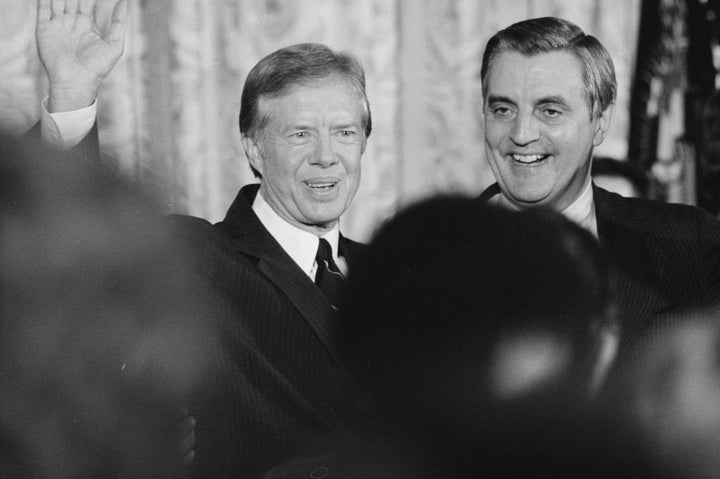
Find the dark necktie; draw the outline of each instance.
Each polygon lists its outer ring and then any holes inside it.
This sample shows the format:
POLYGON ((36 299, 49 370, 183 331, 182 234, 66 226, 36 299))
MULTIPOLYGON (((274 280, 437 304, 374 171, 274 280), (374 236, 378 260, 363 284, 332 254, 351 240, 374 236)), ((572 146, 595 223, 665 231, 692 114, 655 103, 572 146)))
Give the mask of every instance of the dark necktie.
POLYGON ((320 238, 318 249, 316 256, 317 268, 315 279, 315 283, 324 293, 335 309, 339 308, 342 290, 344 282, 344 277, 333 259, 331 247, 327 240, 320 238))

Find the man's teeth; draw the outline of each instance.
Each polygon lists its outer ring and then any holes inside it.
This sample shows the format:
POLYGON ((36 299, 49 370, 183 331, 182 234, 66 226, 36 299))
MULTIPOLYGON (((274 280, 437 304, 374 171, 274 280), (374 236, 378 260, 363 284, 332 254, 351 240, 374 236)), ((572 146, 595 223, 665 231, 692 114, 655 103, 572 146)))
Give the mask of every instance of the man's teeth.
POLYGON ((327 183, 311 183, 307 184, 312 188, 317 189, 324 189, 333 187, 335 184, 335 182, 329 182, 327 183))
POLYGON ((525 155, 513 154, 512 156, 514 160, 519 162, 526 163, 531 163, 542 160, 542 159, 546 158, 546 155, 525 155))

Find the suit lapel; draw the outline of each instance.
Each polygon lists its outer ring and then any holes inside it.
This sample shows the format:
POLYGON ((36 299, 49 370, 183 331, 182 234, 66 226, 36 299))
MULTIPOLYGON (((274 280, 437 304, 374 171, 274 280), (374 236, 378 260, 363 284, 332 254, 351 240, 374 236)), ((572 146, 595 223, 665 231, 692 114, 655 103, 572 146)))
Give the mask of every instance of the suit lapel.
POLYGON ((218 226, 226 231, 234 248, 242 255, 254 259, 258 271, 279 289, 296 308, 345 375, 335 342, 337 322, 336 314, 330 303, 320 290, 298 266, 266 229, 251 209, 251 205, 259 188, 257 184, 243 187, 228 211, 224 220, 218 226))

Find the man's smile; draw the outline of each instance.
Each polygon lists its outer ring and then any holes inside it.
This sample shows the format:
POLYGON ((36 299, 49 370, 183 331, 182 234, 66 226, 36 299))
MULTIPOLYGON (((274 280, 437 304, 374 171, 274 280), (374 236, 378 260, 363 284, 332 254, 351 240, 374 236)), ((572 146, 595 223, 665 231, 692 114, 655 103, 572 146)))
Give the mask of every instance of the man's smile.
POLYGON ((550 155, 536 154, 525 154, 527 155, 519 154, 511 154, 512 159, 517 162, 524 164, 530 164, 539 163, 545 159, 550 155))
POLYGON ((334 179, 319 179, 315 180, 308 180, 304 182, 312 191, 321 193, 326 192, 332 191, 338 184, 340 180, 334 179))

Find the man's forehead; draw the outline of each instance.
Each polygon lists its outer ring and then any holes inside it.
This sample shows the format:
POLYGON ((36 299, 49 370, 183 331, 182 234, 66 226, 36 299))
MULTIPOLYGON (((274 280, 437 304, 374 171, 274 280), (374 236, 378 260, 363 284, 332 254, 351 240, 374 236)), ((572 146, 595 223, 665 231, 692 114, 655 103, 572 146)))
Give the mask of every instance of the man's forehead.
POLYGON ((582 72, 578 61, 571 53, 563 51, 547 52, 531 55, 525 55, 521 53, 512 51, 503 51, 495 57, 487 79, 487 98, 501 97, 510 99, 520 93, 531 93, 534 100, 560 100, 576 94, 584 95, 582 72))
POLYGON ((259 112, 263 115, 277 116, 274 112, 281 116, 275 120, 285 121, 290 120, 297 121, 299 116, 313 115, 321 111, 332 114, 339 121, 352 122, 358 116, 357 121, 361 121, 363 116, 367 114, 364 97, 350 80, 330 77, 295 85, 285 90, 281 94, 270 96, 261 96, 258 101, 259 112))
POLYGON ((343 90, 355 93, 359 100, 364 101, 363 93, 357 85, 349 79, 336 75, 331 76, 305 80, 289 85, 283 89, 274 93, 260 96, 260 101, 266 100, 281 99, 292 97, 302 97, 306 94, 312 91, 323 90, 329 91, 334 90, 343 90))

